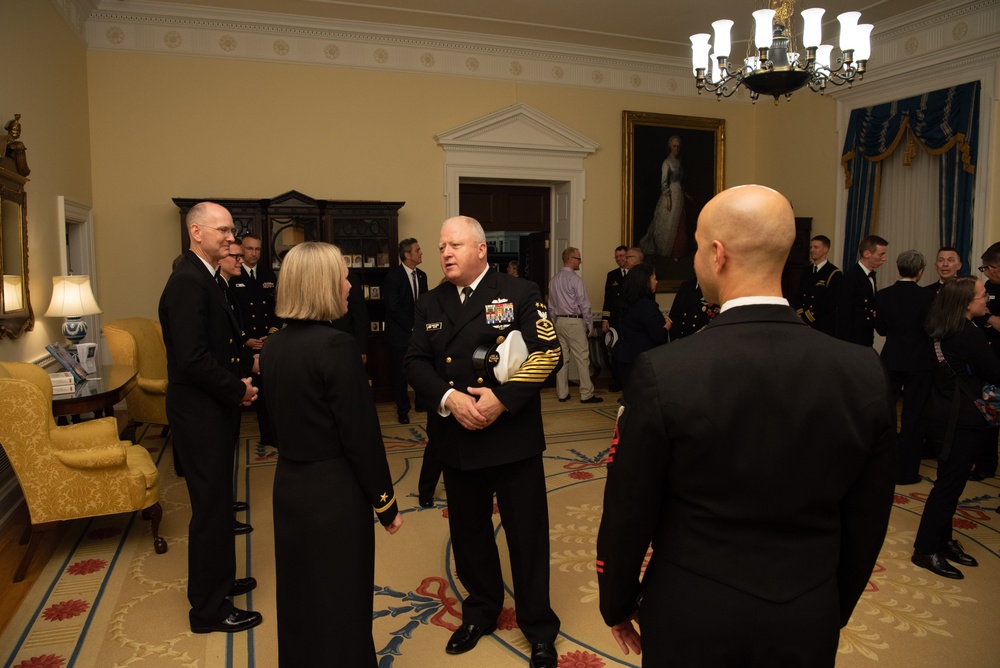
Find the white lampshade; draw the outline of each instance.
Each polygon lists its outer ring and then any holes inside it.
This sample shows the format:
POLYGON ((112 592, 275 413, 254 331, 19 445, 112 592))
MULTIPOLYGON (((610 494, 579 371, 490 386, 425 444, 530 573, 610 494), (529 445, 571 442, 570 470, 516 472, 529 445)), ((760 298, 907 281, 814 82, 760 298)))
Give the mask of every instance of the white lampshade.
POLYGON ((838 20, 841 26, 840 39, 840 47, 841 51, 854 50, 856 45, 856 36, 858 21, 861 15, 860 12, 853 11, 843 13, 838 16, 838 20))
POLYGON ((698 69, 705 69, 707 72, 708 62, 708 58, 711 47, 709 43, 711 36, 706 33, 701 33, 690 36, 690 40, 692 44, 692 69, 696 75, 698 69))
POLYGON ((728 58, 731 51, 731 39, 730 32, 734 21, 723 18, 712 23, 714 31, 714 55, 728 58))
POLYGON ((75 317, 103 313, 94 297, 89 276, 82 275, 78 276, 53 276, 53 292, 51 302, 44 317, 75 317))
POLYGON ((6 312, 12 312, 23 308, 23 286, 22 277, 18 275, 3 275, 3 310, 6 312))
POLYGON ((773 19, 775 14, 775 10, 769 9, 760 9, 752 13, 755 23, 755 42, 756 48, 770 48, 773 41, 773 19))
POLYGON ((824 8, 810 8, 802 11, 801 14, 803 21, 803 45, 807 48, 820 46, 822 42, 822 17, 825 12, 824 8))
POLYGON ((870 57, 871 50, 870 37, 873 28, 873 24, 860 24, 857 26, 855 51, 853 57, 855 61, 867 61, 870 57))
POLYGON ((830 69, 831 55, 833 47, 832 45, 821 45, 817 48, 815 66, 817 70, 823 69, 828 71, 830 69))

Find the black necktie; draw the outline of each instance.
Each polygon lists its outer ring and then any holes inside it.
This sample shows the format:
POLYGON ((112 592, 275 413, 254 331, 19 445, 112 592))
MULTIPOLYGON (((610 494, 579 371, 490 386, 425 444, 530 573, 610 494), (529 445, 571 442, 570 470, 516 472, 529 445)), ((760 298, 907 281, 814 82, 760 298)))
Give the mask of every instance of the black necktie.
POLYGON ((813 274, 817 274, 818 272, 818 266, 814 265, 813 268, 813 274))
POLYGON ((467 304, 473 292, 473 288, 467 286, 462 289, 462 305, 467 304))
POLYGON ((415 270, 411 271, 411 276, 413 288, 413 293, 414 303, 416 302, 419 295, 419 291, 418 284, 417 275, 415 270))
POLYGON ((249 271, 250 277, 252 281, 255 280, 255 271, 252 267, 249 271))
POLYGON ((876 276, 875 271, 871 271, 869 274, 869 278, 871 282, 873 291, 873 293, 877 291, 876 284, 876 276))

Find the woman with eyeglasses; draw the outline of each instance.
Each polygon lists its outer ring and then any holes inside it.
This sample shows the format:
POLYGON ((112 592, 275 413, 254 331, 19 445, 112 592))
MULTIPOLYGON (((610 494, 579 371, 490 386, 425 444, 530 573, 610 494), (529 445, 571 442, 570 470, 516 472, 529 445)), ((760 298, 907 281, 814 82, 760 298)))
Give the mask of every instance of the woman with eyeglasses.
POLYGON ((932 304, 926 322, 926 331, 932 340, 939 363, 935 370, 935 380, 927 415, 927 433, 940 444, 937 478, 925 505, 914 543, 913 563, 945 578, 962 579, 964 574, 952 564, 975 567, 977 562, 952 535, 952 520, 978 452, 995 433, 974 401, 982 395, 983 381, 1000 384, 1000 362, 993 353, 980 329, 971 320, 986 314, 988 295, 982 281, 971 277, 946 279, 932 304))

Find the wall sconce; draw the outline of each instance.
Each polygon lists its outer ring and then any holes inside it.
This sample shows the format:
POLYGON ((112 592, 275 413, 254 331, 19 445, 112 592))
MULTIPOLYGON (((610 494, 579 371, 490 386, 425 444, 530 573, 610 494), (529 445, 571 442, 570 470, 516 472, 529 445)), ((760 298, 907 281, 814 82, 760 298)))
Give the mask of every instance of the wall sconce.
POLYGON ((82 316, 98 314, 103 313, 94 298, 89 276, 81 275, 77 276, 53 276, 53 290, 51 302, 44 317, 62 317, 66 319, 62 327, 62 334, 74 345, 78 343, 86 336, 87 330, 86 322, 82 320, 82 316))
POLYGON ((3 275, 3 311, 10 312, 20 310, 24 308, 23 301, 23 290, 22 277, 18 275, 3 275))

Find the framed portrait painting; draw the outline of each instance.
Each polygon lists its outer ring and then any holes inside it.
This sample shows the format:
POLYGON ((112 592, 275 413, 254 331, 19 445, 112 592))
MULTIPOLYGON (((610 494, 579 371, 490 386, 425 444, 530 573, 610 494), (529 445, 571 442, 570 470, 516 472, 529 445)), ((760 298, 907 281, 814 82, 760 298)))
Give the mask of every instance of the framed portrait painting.
POLYGON ((657 292, 675 292, 684 280, 694 277, 693 258, 695 250, 694 235, 697 219, 702 207, 723 188, 724 146, 724 119, 668 115, 625 110, 623 114, 623 245, 642 247, 647 262, 655 268, 658 281, 657 292))

